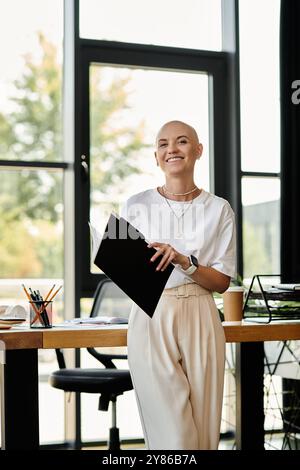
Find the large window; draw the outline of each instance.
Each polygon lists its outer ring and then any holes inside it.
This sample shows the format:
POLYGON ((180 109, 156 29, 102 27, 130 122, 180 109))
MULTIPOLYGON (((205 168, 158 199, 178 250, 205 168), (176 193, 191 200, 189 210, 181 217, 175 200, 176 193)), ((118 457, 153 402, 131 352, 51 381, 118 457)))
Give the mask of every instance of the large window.
POLYGON ((280 0, 241 0, 239 5, 240 57, 241 141, 242 191, 243 219, 243 242, 244 278, 250 278, 255 274, 277 274, 280 270, 280 214, 279 210, 280 190, 280 112, 279 89, 279 32, 280 0))
POLYGON ((0 138, 1 159, 29 161, 62 161, 62 128, 61 119, 62 97, 62 57, 63 23, 63 0, 28 0, 24 2, 13 0, 8 2, 1 0, 0 5, 1 10, 0 21, 0 41, 2 45, 0 55, 1 60, 0 83, 0 138))
MULTIPOLYGON (((92 223, 101 233, 104 229, 111 211, 119 209, 123 202, 134 193, 158 186, 163 183, 163 175, 156 165, 154 155, 156 134, 162 124, 168 120, 179 119, 189 122, 197 130, 204 147, 204 154, 196 169, 196 181, 199 186, 209 190, 209 159, 214 157, 210 154, 209 105, 209 79, 207 73, 194 73, 157 69, 111 66, 92 61, 89 67, 89 143, 90 193, 85 195, 89 197, 90 219, 92 223)), ((98 412, 97 419, 93 419, 97 405, 97 398, 86 395, 81 398, 82 440, 106 439, 110 416, 106 413, 98 412)), ((134 394, 130 392, 118 399, 118 421, 124 438, 135 438, 143 436, 134 394)), ((97 367, 96 362, 86 351, 81 351, 81 364, 90 367, 97 367)), ((83 305, 87 306, 87 300, 81 299, 81 313, 83 313, 83 305)), ((100 272, 92 264, 91 269, 92 273, 100 272)), ((119 361, 122 368, 129 367, 123 361, 119 361)))
MULTIPOLYGON (((214 192, 214 168, 217 161, 226 160, 227 151, 224 127, 227 122, 226 71, 227 56, 222 53, 221 30, 221 1, 210 1, 164 2, 155 1, 148 5, 134 0, 125 3, 120 1, 98 2, 80 0, 79 21, 80 26, 76 80, 79 93, 77 97, 76 131, 77 139, 76 157, 82 168, 82 172, 76 174, 76 208, 77 226, 82 235, 78 237, 77 254, 78 292, 80 296, 79 314, 83 314, 83 306, 87 306, 87 297, 92 295, 102 274, 95 267, 90 265, 88 220, 101 232, 104 228, 112 209, 118 211, 125 200, 133 194, 163 184, 163 175, 156 165, 154 155, 156 134, 161 126, 169 120, 183 120, 194 126, 204 147, 203 156, 197 164, 195 178, 199 186, 214 192)), ((106 438, 106 426, 98 426, 98 421, 107 422, 108 417, 100 413, 94 426, 97 404, 89 395, 81 398, 81 428, 83 440, 106 438)), ((120 401, 120 421, 124 423, 124 437, 142 437, 140 423, 133 394, 127 394, 120 401), (129 423, 127 408, 132 418, 129 423)), ((95 366, 94 360, 81 350, 81 363, 90 367, 95 366)))
POLYGON ((280 258, 279 254, 280 238, 280 183, 279 178, 253 177, 243 177, 242 182, 243 225, 244 267, 244 277, 249 279, 255 274, 278 274, 280 271, 280 258))
MULTIPOLYGON (((64 199, 64 168, 62 146, 62 118, 63 0, 42 0, 10 1, 0 0, 0 41, 2 46, 0 53, 0 225, 0 300, 2 305, 22 304, 28 310, 27 302, 21 284, 46 294, 54 283, 58 285, 64 284, 64 199)), ((64 439, 63 394, 49 387, 47 381, 49 373, 57 367, 55 352, 42 350, 39 354, 40 404, 40 425, 41 443, 64 439), (53 415, 53 409, 59 410, 53 415)), ((61 292, 54 301, 54 322, 60 322, 64 316, 64 298, 61 292)))
POLYGON ((111 210, 118 210, 123 201, 134 193, 163 184, 163 173, 157 168, 154 156, 155 144, 155 136, 159 128, 163 123, 178 117, 194 126, 204 147, 204 153, 196 168, 195 180, 199 186, 209 190, 209 127, 208 78, 207 74, 184 73, 167 71, 110 67, 93 64, 90 68, 90 178, 91 185, 90 204, 90 219, 100 232, 103 232, 111 210))
MULTIPOLYGON (((88 248, 89 244, 88 219, 101 231, 110 210, 118 208, 130 194, 161 184, 162 176, 153 158, 153 144, 158 127, 169 119, 182 119, 194 125, 204 146, 204 155, 197 164, 196 181, 198 185, 227 198, 226 190, 239 186, 240 173, 228 171, 238 152, 231 143, 236 115, 228 82, 229 55, 222 51, 222 21, 228 12, 220 9, 235 3, 227 0, 174 0, 143 2, 136 0, 70 0, 65 3, 75 8, 75 21, 68 17, 65 23, 70 30, 77 25, 64 69, 76 82, 75 110, 69 114, 63 125, 63 29, 64 25, 63 0, 0 0, 0 38, 1 42, 0 97, 0 299, 2 304, 27 303, 21 288, 22 282, 45 293, 55 283, 64 285, 64 252, 70 250, 74 259, 75 286, 72 292, 75 309, 68 307, 69 315, 89 315, 91 298, 101 274, 90 266, 88 248), (65 224, 76 236, 76 251, 71 242, 64 246, 65 230, 64 221, 67 213, 64 196, 73 197, 66 189, 66 181, 75 174, 75 223, 65 224), (75 157, 75 167, 64 161, 63 132, 69 131, 70 162, 75 157), (74 78, 71 66, 74 45, 76 58, 74 78), (75 140, 70 130, 75 119, 75 140)), ((241 108, 241 148, 244 276, 248 278, 257 273, 277 273, 279 269, 280 132, 279 121, 279 18, 280 0, 240 0, 239 5, 241 108)), ((44 351, 39 354, 41 443, 64 439, 63 393, 48 387, 47 376, 57 365, 53 351, 44 351)), ((108 413, 96 415, 97 405, 91 397, 82 397, 82 432, 84 439, 107 438, 108 413)), ((142 436, 133 393, 120 399, 120 427, 128 430, 128 437, 142 436)), ((65 313, 64 289, 54 304, 54 321, 62 321, 65 313)), ((81 356, 83 366, 96 365, 84 350, 81 356)), ((73 90, 69 80, 65 89, 73 101, 73 90)), ((238 191, 231 191, 238 205, 238 191)))
MULTIPOLYGON (((247 284, 255 274, 280 274, 280 147, 280 121, 279 40, 280 0, 241 0, 239 5, 240 54, 241 144, 243 233, 243 258, 245 283, 247 284)), ((282 427, 282 392, 280 379, 270 375, 266 367, 264 384, 265 390, 265 430, 270 431, 282 427)), ((279 445, 271 436, 266 438, 266 449, 276 449, 279 445)), ((275 348, 274 343, 265 343, 265 352, 267 356, 275 348)))

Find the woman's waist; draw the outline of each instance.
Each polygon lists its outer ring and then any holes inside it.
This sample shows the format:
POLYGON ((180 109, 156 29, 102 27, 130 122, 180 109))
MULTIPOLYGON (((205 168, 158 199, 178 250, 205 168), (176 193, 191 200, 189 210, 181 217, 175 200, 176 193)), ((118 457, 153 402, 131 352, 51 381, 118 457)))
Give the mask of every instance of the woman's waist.
POLYGON ((185 283, 175 287, 169 288, 164 289, 163 294, 161 295, 166 296, 188 297, 191 296, 212 295, 212 292, 199 285, 195 283, 185 283))

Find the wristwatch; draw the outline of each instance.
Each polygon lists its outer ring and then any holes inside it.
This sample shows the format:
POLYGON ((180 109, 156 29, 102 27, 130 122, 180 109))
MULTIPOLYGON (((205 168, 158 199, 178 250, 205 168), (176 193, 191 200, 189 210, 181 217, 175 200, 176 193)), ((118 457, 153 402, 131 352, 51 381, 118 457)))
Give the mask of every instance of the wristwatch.
POLYGON ((188 257, 189 259, 190 265, 186 270, 182 269, 183 273, 187 275, 192 275, 197 269, 199 265, 197 258, 193 255, 189 255, 188 257))

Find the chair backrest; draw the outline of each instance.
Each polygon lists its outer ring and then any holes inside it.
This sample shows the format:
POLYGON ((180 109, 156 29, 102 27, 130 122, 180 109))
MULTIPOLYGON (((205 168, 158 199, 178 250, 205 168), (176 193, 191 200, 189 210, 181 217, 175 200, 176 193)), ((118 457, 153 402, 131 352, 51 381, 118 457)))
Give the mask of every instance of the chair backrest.
MULTIPOLYGON (((94 297, 93 305, 91 310, 90 317, 103 316, 118 317, 129 318, 132 305, 132 301, 114 282, 106 278, 100 281, 95 292, 94 297)), ((107 368, 114 368, 116 367, 112 360, 115 359, 126 359, 127 355, 117 354, 113 354, 99 353, 96 348, 92 347, 87 348, 89 353, 103 364, 107 368)))
POLYGON ((130 298, 114 283, 109 279, 104 278, 100 281, 98 285, 94 295, 94 299, 90 315, 90 317, 102 316, 117 317, 129 318, 132 302, 130 298))
MULTIPOLYGON (((132 300, 115 284, 109 279, 105 278, 100 280, 95 292, 92 308, 90 313, 90 317, 103 316, 108 316, 112 317, 114 316, 127 318, 128 320, 132 305, 132 300)), ((94 347, 87 348, 89 353, 103 364, 106 368, 115 368, 115 366, 111 359, 126 359, 127 355, 115 355, 99 353, 94 347)), ((57 359, 60 369, 66 368, 65 358, 61 349, 56 349, 56 353, 57 359)))

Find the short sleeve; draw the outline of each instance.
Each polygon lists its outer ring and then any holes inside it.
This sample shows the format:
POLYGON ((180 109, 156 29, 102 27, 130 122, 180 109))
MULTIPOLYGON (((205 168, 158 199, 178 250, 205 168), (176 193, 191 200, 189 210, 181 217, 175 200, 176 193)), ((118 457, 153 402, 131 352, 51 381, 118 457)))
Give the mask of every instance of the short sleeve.
POLYGON ((121 206, 120 211, 120 216, 126 220, 128 220, 128 203, 127 201, 121 206))
POLYGON ((130 223, 135 225, 135 227, 137 222, 136 217, 137 217, 136 210, 136 205, 131 202, 133 201, 129 198, 122 206, 120 210, 120 216, 126 220, 130 223))
POLYGON ((221 216, 216 239, 214 254, 210 262, 210 266, 215 269, 231 277, 236 277, 236 237, 235 216, 233 211, 228 202, 224 207, 221 216))

